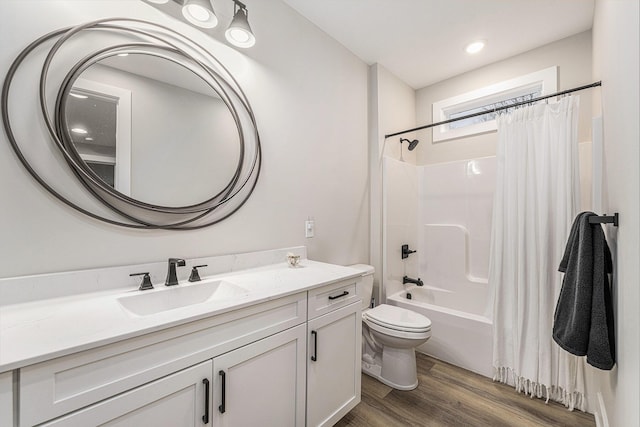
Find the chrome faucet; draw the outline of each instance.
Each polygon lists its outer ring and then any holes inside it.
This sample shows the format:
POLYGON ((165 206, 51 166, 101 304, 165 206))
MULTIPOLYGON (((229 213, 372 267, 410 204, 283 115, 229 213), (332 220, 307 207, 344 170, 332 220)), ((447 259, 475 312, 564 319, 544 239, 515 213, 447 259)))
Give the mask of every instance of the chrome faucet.
POLYGON ((416 284, 418 286, 424 286, 424 284, 422 280, 420 278, 416 279, 411 278, 405 275, 403 278, 403 284, 410 283, 416 284))
POLYGON ((186 266, 185 259, 175 258, 168 258, 168 271, 166 280, 164 285, 169 286, 178 285, 178 281, 176 271, 176 267, 186 266))

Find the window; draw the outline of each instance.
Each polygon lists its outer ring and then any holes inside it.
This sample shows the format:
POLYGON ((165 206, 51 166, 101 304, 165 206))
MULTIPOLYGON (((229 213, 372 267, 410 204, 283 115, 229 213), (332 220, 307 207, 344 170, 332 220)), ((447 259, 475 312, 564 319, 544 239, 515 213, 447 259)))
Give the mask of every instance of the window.
POLYGON ((433 123, 438 122, 484 111, 488 113, 471 118, 450 123, 432 128, 433 134, 433 142, 443 141, 496 130, 496 115, 495 108, 514 104, 552 93, 557 92, 557 67, 550 68, 496 84, 437 102, 433 104, 433 123))

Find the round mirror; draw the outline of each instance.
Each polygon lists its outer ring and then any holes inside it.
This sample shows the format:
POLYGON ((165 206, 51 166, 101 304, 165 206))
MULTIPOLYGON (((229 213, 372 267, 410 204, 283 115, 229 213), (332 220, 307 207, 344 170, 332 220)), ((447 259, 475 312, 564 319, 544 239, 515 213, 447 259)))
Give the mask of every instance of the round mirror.
POLYGON ((131 198, 150 205, 173 207, 192 206, 214 197, 226 188, 236 173, 241 157, 241 149, 238 126, 231 112, 216 90, 190 69, 174 60, 148 53, 119 53, 99 60, 83 70, 75 80, 63 104, 63 123, 76 158, 83 163, 102 183, 131 198))
MULTIPOLYGON (((24 167, 43 188, 67 206, 104 223, 136 229, 194 230, 215 224, 229 217, 244 205, 256 187, 262 163, 261 144, 254 113, 246 96, 233 75, 210 51, 174 30, 155 23, 129 18, 107 18, 49 32, 24 48, 12 63, 6 76, 1 99, 2 119, 9 143, 24 167), (49 164, 34 166, 24 154, 23 149, 41 152, 30 146, 32 126, 13 122, 7 112, 12 111, 11 88, 18 69, 29 68, 32 61, 40 68, 37 103, 37 110, 45 124, 44 137, 59 150, 67 168, 63 173, 72 172, 86 192, 70 192, 62 179, 46 179, 49 164), (39 48, 56 40, 48 50, 39 48), (20 124, 18 134, 13 130, 16 124, 20 124)), ((16 94, 15 98, 22 104, 25 100, 16 94)))

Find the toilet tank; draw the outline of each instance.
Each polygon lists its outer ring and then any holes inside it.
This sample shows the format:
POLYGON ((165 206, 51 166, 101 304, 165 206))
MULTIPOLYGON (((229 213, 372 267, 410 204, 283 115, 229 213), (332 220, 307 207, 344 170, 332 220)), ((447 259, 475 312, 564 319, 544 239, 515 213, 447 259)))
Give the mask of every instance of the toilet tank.
POLYGON ((358 292, 362 300, 362 310, 368 309, 370 307, 373 288, 374 276, 374 267, 369 265, 361 264, 355 264, 348 267, 361 271, 362 279, 358 292))

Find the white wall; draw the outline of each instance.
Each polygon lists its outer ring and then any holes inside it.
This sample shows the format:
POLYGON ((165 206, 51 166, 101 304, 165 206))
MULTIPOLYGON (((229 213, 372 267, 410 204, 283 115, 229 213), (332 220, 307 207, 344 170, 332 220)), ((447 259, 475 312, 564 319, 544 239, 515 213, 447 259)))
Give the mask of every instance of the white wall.
MULTIPOLYGON (((506 80, 514 78, 553 66, 558 66, 558 91, 591 83, 591 32, 587 31, 532 50, 521 54, 457 76, 416 91, 416 115, 418 125, 432 123, 432 103, 506 80)), ((492 156, 496 154, 497 135, 495 131, 432 144, 432 129, 418 131, 418 136, 423 142, 418 147, 418 164, 427 164, 492 156)), ((579 93, 581 100, 579 131, 579 142, 590 141, 591 113, 591 91, 583 91, 579 93)))
MULTIPOLYGON (((389 156, 398 159, 400 155, 400 137, 396 137, 385 140, 384 135, 415 126, 415 91, 379 64, 373 64, 369 70, 369 137, 370 205, 371 217, 370 236, 370 262, 375 267, 374 286, 374 294, 378 303, 382 299, 381 290, 379 285, 384 274, 385 252, 383 217, 383 186, 382 173, 384 156, 389 156)), ((415 165, 417 149, 410 153, 407 149, 407 143, 403 143, 403 158, 409 163, 415 165)), ((414 134, 407 134, 402 136, 413 140, 414 134)))
POLYGON ((640 426, 640 312, 640 166, 640 87, 639 4, 637 0, 597 0, 593 31, 593 78, 602 80, 601 96, 602 104, 594 105, 595 116, 602 112, 604 133, 604 194, 603 201, 606 212, 620 212, 620 224, 618 228, 607 226, 608 238, 614 260, 613 292, 616 328, 617 366, 610 372, 594 371, 604 406, 599 408, 599 418, 605 412, 608 417, 608 426, 640 426))
MULTIPOLYGON (((18 163, 3 133, 0 137, 0 233, 2 237, 0 278, 37 273, 157 261, 172 256, 189 258, 307 244, 309 258, 342 264, 368 262, 369 254, 367 132, 367 66, 343 47, 278 0, 247 0, 252 26, 258 40, 254 48, 244 51, 237 50, 163 14, 142 1, 120 0, 67 1, 5 0, 0 4, 0 70, 7 70, 11 61, 28 43, 43 34, 58 28, 104 17, 123 16, 147 19, 170 26, 200 42, 221 59, 239 81, 254 109, 263 146, 264 163, 259 182, 251 198, 236 214, 219 224, 197 231, 134 231, 99 223, 64 206, 43 190, 18 163), (305 240, 303 225, 309 215, 315 219, 317 237, 305 240)), ((20 89, 29 97, 34 97, 37 81, 20 81, 20 89)), ((67 191, 82 191, 72 187, 67 191)))
MULTIPOLYGON (((238 165, 240 149, 237 127, 229 110, 222 100, 211 91, 201 93, 114 68, 96 64, 82 73, 82 78, 106 84, 131 91, 131 167, 130 176, 132 197, 145 202, 165 206, 184 206, 196 204, 217 194, 228 184, 238 165)), ((171 63, 174 79, 200 79, 180 66, 171 63)), ((155 62, 150 62, 150 66, 157 66, 155 62)))

